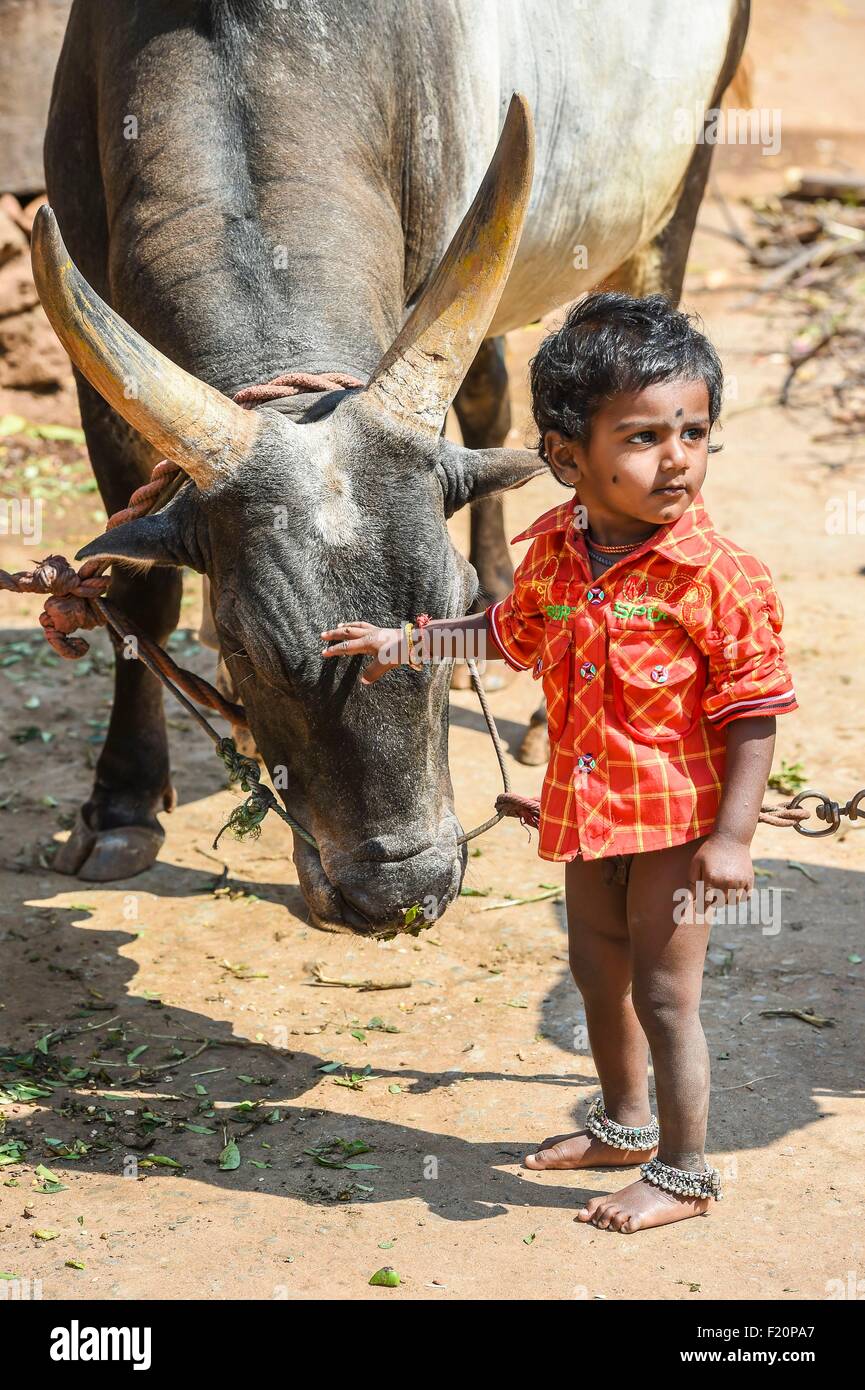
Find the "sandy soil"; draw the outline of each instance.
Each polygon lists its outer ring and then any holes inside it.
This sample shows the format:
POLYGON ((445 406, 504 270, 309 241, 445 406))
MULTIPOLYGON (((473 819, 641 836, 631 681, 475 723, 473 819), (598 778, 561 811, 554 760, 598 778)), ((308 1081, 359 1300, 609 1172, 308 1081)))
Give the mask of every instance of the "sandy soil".
MULTIPOLYGON (((580 1043, 581 1005, 568 973, 561 903, 508 904, 559 885, 561 870, 539 860, 525 830, 508 822, 479 842, 459 905, 422 938, 373 945, 320 934, 309 926, 281 826, 268 823, 258 844, 209 846, 234 803, 206 744, 183 713, 168 711, 179 802, 159 865, 141 877, 102 888, 53 875, 44 854, 85 794, 110 704, 110 661, 98 636, 89 663, 56 663, 38 633, 36 602, 3 598, 1 642, 0 906, 4 948, 4 1044, 23 1053, 55 1030, 99 1030, 44 1043, 33 1075, 62 1082, 25 1102, 5 1103, 5 1142, 24 1141, 23 1161, 6 1166, 0 1196, 3 1271, 41 1282, 44 1298, 479 1298, 826 1299, 835 1281, 864 1275, 862 1196, 863 823, 819 841, 761 826, 753 846, 760 888, 782 890, 781 931, 719 924, 706 965, 704 1018, 714 1072, 709 1151, 725 1176, 727 1197, 707 1218, 628 1238, 574 1225, 575 1207, 629 1179, 605 1172, 537 1175, 521 1169, 520 1157, 546 1134, 571 1128, 598 1087, 592 1058, 580 1043), (369 992, 314 983, 313 962, 326 974, 404 986, 369 992), (763 1012, 806 1008, 835 1021, 827 1028, 763 1012), (368 1278, 384 1264, 400 1271, 399 1289, 370 1288, 368 1278), (230 1137, 238 1143, 241 1166, 223 1171, 218 1157, 230 1137), (92 1084, 68 1070, 97 1057, 92 1084)), ((861 703, 865 536, 825 534, 826 499, 864 490, 862 445, 814 441, 827 422, 813 405, 786 411, 759 403, 777 394, 790 327, 783 312, 742 309, 747 274, 736 247, 704 229, 721 221, 707 200, 693 250, 685 301, 701 310, 733 382, 722 453, 713 459, 705 495, 716 525, 768 560, 786 604, 786 639, 802 710, 780 722, 776 765, 803 763, 808 781, 843 802, 864 784, 861 703)), ((842 63, 863 29, 864 6, 760 2, 754 39, 756 102, 789 112, 790 145, 773 161, 750 149, 720 150, 716 177, 729 198, 777 185, 785 162, 865 161, 842 63)), ((100 521, 78 445, 16 438, 9 463, 46 493, 44 550, 72 551, 100 521)), ((467 826, 485 817, 497 786, 494 758, 471 693, 453 694, 451 756, 459 814, 467 826)), ((493 697, 504 740, 515 748, 538 691, 524 676, 493 697)), ((511 535, 561 495, 544 479, 507 499, 511 535)), ((528 426, 523 370, 539 330, 511 336, 518 440, 528 426)), ((177 649, 182 661, 209 667, 187 639, 197 620, 197 585, 189 583, 177 649)), ((515 787, 534 794, 542 772, 512 764, 515 787)), ((15 569, 35 552, 4 540, 2 566, 15 569)), ((0 1068, 0 1086, 23 1079, 0 1068)))

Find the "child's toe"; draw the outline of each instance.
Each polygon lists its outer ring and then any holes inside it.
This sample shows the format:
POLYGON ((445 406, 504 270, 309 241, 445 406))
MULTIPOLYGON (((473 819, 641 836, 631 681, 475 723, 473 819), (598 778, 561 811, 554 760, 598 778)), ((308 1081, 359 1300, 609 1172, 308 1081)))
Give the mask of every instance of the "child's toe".
POLYGON ((629 1233, 633 1228, 631 1224, 633 1219, 632 1215, 625 1211, 620 1210, 616 1210, 613 1217, 612 1223, 612 1229, 621 1233, 629 1233))
POLYGON ((597 1215, 603 1203, 603 1198, 593 1198, 586 1205, 577 1212, 577 1219, 583 1222, 595 1224, 597 1215))
POLYGON ((607 1205, 602 1204, 597 1209, 593 1218, 593 1223, 600 1229, 608 1229, 611 1224, 615 1209, 607 1205))

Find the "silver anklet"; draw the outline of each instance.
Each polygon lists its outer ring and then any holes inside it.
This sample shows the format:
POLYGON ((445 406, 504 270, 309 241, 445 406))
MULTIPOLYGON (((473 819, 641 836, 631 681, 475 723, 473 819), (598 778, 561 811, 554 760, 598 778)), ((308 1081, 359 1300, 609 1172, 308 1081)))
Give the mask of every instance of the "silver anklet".
POLYGON ((642 1179, 663 1190, 681 1196, 722 1199, 720 1171, 709 1166, 702 1172, 679 1169, 663 1163, 657 1157, 641 1165, 642 1179))
POLYGON ((659 1128, 657 1119, 654 1115, 647 1125, 637 1127, 620 1125, 607 1115, 602 1098, 598 1097, 591 1105, 586 1116, 585 1127, 587 1132, 613 1148, 624 1150, 643 1151, 656 1147, 659 1141, 659 1128))

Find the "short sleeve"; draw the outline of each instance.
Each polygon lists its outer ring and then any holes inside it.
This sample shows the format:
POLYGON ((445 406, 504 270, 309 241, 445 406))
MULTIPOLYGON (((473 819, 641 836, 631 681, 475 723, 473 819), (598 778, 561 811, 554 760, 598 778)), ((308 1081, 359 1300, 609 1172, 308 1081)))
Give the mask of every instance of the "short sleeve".
POLYGON ((514 586, 511 593, 485 610, 488 631, 494 645, 501 653, 508 665, 517 670, 527 670, 532 666, 542 644, 544 632, 544 617, 538 605, 536 587, 527 577, 537 568, 534 545, 518 566, 514 575, 514 586))
POLYGON ((712 631, 706 636, 706 648, 709 659, 708 679, 702 697, 703 708, 709 720, 717 727, 723 727, 736 719, 759 716, 775 716, 798 708, 791 676, 785 660, 784 646, 780 636, 783 620, 782 606, 768 573, 761 567, 756 576, 740 571, 727 581, 719 598, 712 631))

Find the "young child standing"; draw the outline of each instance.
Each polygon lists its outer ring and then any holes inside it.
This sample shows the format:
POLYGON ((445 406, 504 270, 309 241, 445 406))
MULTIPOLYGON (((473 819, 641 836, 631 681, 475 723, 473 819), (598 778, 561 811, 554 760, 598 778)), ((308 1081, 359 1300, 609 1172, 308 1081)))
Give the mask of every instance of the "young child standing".
MULTIPOLYGON (((588 1035, 602 1090, 577 1134, 549 1138, 524 1162, 532 1170, 641 1165, 641 1176, 613 1195, 593 1198, 577 1217, 600 1228, 631 1232, 704 1213, 720 1192, 720 1176, 704 1157, 709 1095, 709 1058, 698 1012, 713 896, 733 901, 754 887, 750 847, 771 768, 776 715, 797 708, 780 634, 783 611, 763 563, 715 531, 700 497, 722 394, 722 367, 711 343, 663 298, 601 293, 581 301, 541 346, 531 365, 532 407, 544 460, 573 496, 515 538, 533 540, 506 599, 469 618, 429 622, 413 639, 430 655, 436 635, 471 631, 487 637, 486 653, 543 680, 552 752, 541 798, 539 855, 565 864, 570 967, 585 1004, 588 1035), (658 1119, 650 1113, 648 1055, 653 1063, 658 1119)), ((326 656, 372 654, 362 679, 369 683, 406 658, 402 632, 358 623, 325 632, 326 656)))

